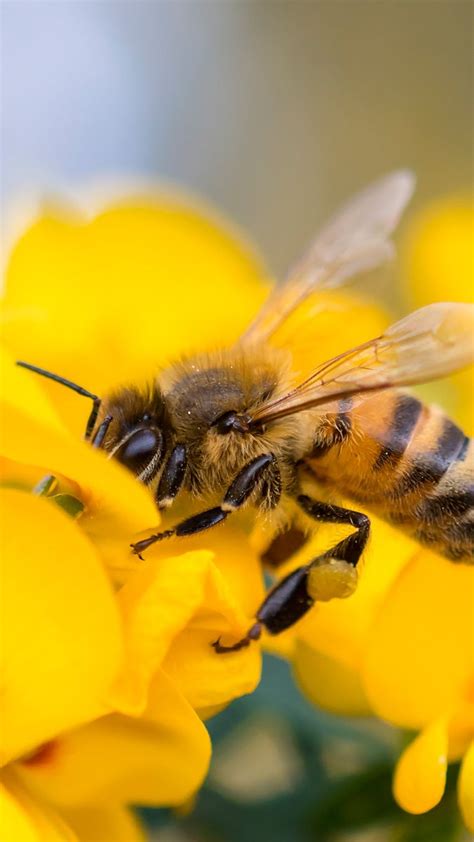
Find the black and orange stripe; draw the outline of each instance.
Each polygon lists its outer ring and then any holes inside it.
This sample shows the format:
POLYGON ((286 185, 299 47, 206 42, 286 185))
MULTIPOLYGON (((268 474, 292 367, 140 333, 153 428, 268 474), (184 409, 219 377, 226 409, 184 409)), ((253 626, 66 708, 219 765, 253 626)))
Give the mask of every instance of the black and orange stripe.
POLYGON ((318 480, 330 485, 413 535, 421 542, 452 558, 468 561, 474 558, 474 447, 470 438, 438 408, 425 405, 417 397, 395 390, 390 390, 370 397, 352 408, 340 404, 339 412, 317 420, 315 446, 305 461, 318 480))

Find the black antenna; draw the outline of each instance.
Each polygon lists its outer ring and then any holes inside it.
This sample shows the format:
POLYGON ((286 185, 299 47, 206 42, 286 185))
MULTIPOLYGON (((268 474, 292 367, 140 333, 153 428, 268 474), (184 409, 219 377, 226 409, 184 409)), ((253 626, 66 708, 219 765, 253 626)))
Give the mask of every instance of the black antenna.
POLYGON ((89 398, 93 401, 93 407, 87 422, 85 433, 85 439, 89 440, 96 422, 102 399, 80 386, 58 375, 29 363, 22 361, 16 361, 17 365, 45 377, 54 381, 74 391, 82 396, 89 398))

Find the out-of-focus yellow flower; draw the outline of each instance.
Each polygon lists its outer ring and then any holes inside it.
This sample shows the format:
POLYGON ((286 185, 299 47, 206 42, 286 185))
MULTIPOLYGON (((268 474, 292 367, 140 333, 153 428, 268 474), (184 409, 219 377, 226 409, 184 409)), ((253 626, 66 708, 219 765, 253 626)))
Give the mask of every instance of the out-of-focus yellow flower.
MULTIPOLYGON (((149 380, 158 369, 182 354, 232 343, 266 297, 265 273, 253 255, 215 222, 175 201, 135 200, 112 206, 88 221, 78 213, 45 211, 16 243, 9 262, 4 312, 2 465, 5 485, 6 599, 10 609, 4 637, 5 734, 2 738, 4 812, 14 839, 86 839, 93 823, 96 838, 134 839, 139 832, 124 804, 180 804, 200 786, 209 758, 208 737, 201 720, 257 685, 260 667, 259 645, 219 658, 208 644, 220 635, 237 639, 243 634, 263 597, 263 580, 258 554, 265 541, 265 530, 250 537, 246 520, 238 518, 207 534, 153 547, 143 565, 130 557, 128 544, 138 532, 157 525, 158 517, 147 490, 120 466, 80 441, 89 408, 80 397, 13 366, 19 357, 58 373, 102 396, 118 385, 149 380), (39 500, 30 490, 45 472, 57 476, 60 492, 79 500, 84 508, 74 519, 59 508, 57 494, 39 500)), ((465 608, 472 573, 421 552, 409 539, 377 520, 357 593, 348 600, 318 606, 297 627, 266 645, 294 659, 296 674, 310 698, 339 713, 372 711, 404 726, 427 729, 398 766, 396 793, 403 805, 416 812, 431 807, 443 794, 446 744, 454 757, 464 752, 469 730, 464 710, 473 686, 466 683, 468 636, 465 608)), ((278 341, 295 348, 295 369, 315 364, 314 335, 322 360, 376 335, 386 320, 377 308, 348 295, 313 296, 285 325, 278 341)), ((324 526, 291 565, 334 542, 334 532, 324 526)), ((464 762, 460 789, 464 813, 468 819, 471 763, 464 762)))
MULTIPOLYGON (((474 302, 474 207, 471 199, 455 198, 434 203, 415 218, 408 232, 402 257, 406 287, 406 295, 411 306, 423 306, 431 302, 444 300, 474 302)), ((445 403, 456 415, 460 423, 472 430, 474 414, 474 367, 469 367, 436 385, 436 400, 440 400, 440 394, 445 403)))
MULTIPOLYGON (((443 796, 448 762, 463 758, 458 789, 460 805, 467 826, 474 831, 474 748, 474 567, 455 565, 418 546, 376 518, 372 518, 373 536, 365 556, 358 591, 348 599, 318 606, 294 629, 274 644, 293 660, 297 679, 309 698, 335 713, 374 714, 398 726, 421 732, 401 756, 394 778, 394 795, 401 806, 412 813, 421 813, 435 806, 443 796)), ((474 214, 463 204, 438 205, 415 221, 403 257, 412 295, 411 308, 436 300, 473 300, 472 236, 474 229, 474 214)), ((461 372, 440 385, 446 409, 471 435, 474 427, 471 401, 473 370, 461 372)), ((312 555, 331 543, 325 526, 304 553, 312 555)), ((439 384, 425 391, 435 401, 439 384)), ((301 559, 293 559, 286 569, 301 563, 301 559)))

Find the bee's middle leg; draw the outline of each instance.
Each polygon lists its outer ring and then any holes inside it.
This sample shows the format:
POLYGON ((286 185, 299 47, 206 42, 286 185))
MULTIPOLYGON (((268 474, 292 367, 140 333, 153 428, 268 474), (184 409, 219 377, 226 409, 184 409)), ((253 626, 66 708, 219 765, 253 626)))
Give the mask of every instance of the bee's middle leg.
POLYGON ((237 510, 242 506, 254 490, 265 473, 269 473, 271 477, 272 491, 276 503, 280 493, 280 473, 273 454, 264 454, 251 460, 237 475, 226 491, 222 502, 219 506, 203 511, 180 522, 174 528, 158 533, 131 545, 134 554, 139 555, 151 545, 166 538, 173 536, 181 537, 193 535, 217 525, 226 519, 228 515, 237 510))

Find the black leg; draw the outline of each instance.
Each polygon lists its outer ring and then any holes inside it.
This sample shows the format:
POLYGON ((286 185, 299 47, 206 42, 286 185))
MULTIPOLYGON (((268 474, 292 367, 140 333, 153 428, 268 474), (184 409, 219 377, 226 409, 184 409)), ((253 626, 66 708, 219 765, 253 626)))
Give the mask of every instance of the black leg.
POLYGON ((100 448, 102 444, 109 427, 113 419, 111 415, 107 415, 101 423, 97 429, 96 433, 95 433, 91 443, 93 448, 100 448))
POLYGON ((184 520, 172 529, 157 533, 143 540, 131 545, 133 552, 141 557, 141 553, 153 544, 174 535, 178 537, 192 535, 212 527, 226 519, 228 515, 242 506, 255 489, 263 474, 272 466, 276 485, 279 485, 279 473, 273 454, 264 454, 250 461, 239 473, 228 488, 221 505, 209 510, 204 511, 184 520))
POLYGON ((182 444, 177 444, 173 449, 165 464, 156 494, 156 499, 159 509, 166 509, 171 505, 182 486, 185 478, 187 460, 186 447, 182 444))
POLYGON ((101 405, 101 399, 94 396, 93 399, 93 406, 86 425, 86 428, 84 437, 86 441, 90 440, 99 412, 101 405))
POLYGON ((297 502, 310 517, 321 522, 330 523, 347 524, 355 527, 356 531, 330 549, 318 558, 336 558, 347 562, 355 567, 367 543, 370 532, 370 521, 366 514, 336 506, 318 502, 305 495, 298 495, 297 502))
POLYGON ((248 645, 259 636, 263 626, 271 634, 278 634, 291 626, 307 613, 315 601, 324 601, 336 597, 342 598, 350 595, 355 588, 357 577, 355 568, 366 545, 370 532, 370 520, 365 514, 315 501, 305 495, 298 495, 297 502, 310 517, 322 522, 348 524, 355 527, 356 531, 307 564, 293 571, 276 585, 269 593, 256 613, 256 622, 243 639, 230 646, 223 646, 219 640, 212 644, 219 654, 236 651, 248 645))

